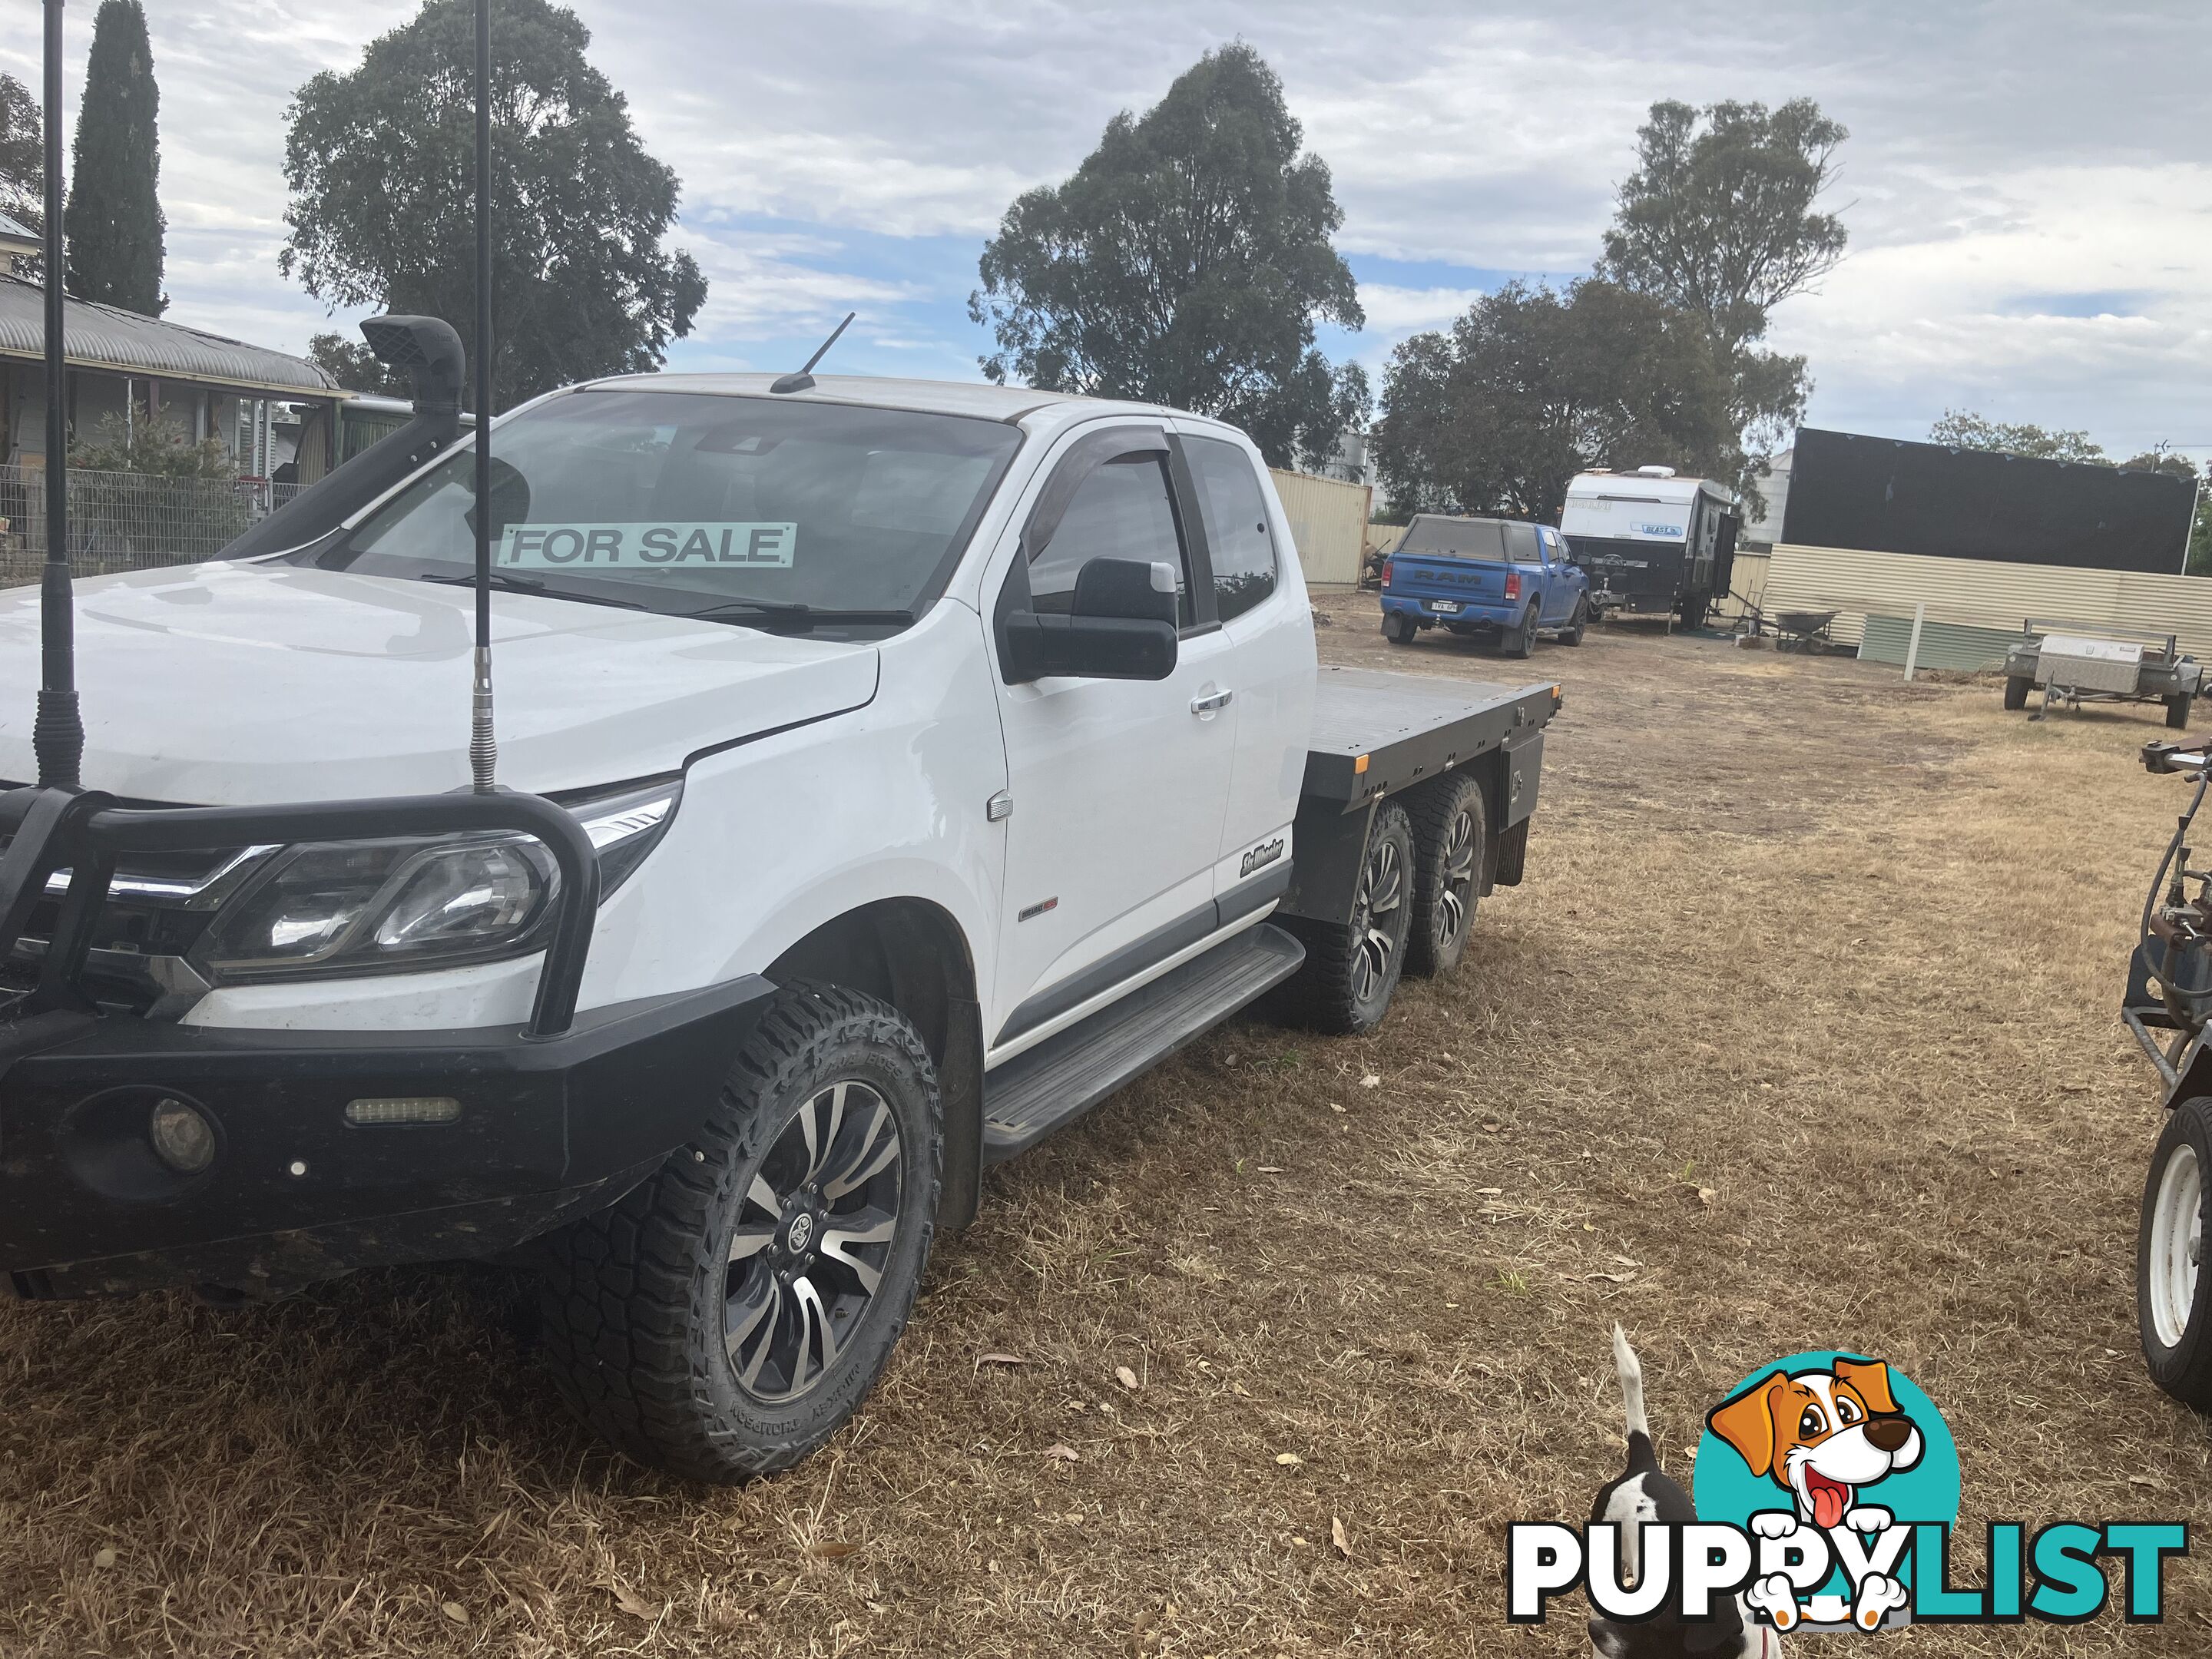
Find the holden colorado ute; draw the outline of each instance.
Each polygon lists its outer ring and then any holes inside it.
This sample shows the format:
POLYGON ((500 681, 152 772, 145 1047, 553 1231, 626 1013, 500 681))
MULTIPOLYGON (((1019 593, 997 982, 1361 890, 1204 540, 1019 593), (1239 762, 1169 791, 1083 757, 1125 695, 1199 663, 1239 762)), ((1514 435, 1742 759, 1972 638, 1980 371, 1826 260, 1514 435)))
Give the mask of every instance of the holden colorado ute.
MULTIPOLYGON (((0 1019, 0 1286, 25 1301, 186 1285, 237 1301, 394 1261, 499 1257, 541 1269, 546 1357, 574 1409, 635 1459, 703 1480, 736 1480, 793 1463, 854 1411, 904 1326, 934 1234, 973 1217, 985 1168, 1034 1144, 1194 1036, 1265 996, 1277 1017, 1345 1032, 1379 1021, 1401 973, 1450 967, 1483 891, 1519 879, 1555 689, 1317 670, 1310 611, 1282 509, 1255 446, 1230 426, 1167 410, 991 386, 747 375, 612 379, 546 395, 495 422, 488 501, 455 421, 458 343, 442 324, 379 319, 419 331, 417 422, 314 487, 213 562, 82 581, 75 591, 85 791, 13 787, 0 800, 9 1007, 0 1019), (502 790, 471 793, 466 745, 477 514, 490 515, 502 790)), ((32 777, 39 612, 27 589, 0 599, 0 775, 32 777)))

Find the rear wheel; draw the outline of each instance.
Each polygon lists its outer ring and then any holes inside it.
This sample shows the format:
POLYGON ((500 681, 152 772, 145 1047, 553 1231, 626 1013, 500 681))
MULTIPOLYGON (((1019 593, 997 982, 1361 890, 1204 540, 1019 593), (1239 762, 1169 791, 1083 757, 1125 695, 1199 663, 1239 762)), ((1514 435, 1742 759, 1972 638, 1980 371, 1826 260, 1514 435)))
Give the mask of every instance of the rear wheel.
POLYGON ((1685 598, 1679 608, 1679 615, 1681 626, 1687 629, 1696 629, 1703 625, 1710 609, 1710 600, 1705 596, 1685 598))
POLYGON ((2015 675, 2008 677, 2004 688, 2003 708, 2009 712, 2025 709, 2033 684, 2031 677, 2015 675))
POLYGON ((1402 612, 1385 612, 1382 619, 1382 632, 1386 641, 1395 645, 1407 645, 1413 642, 1418 631, 1418 626, 1412 617, 1402 612))
POLYGON ((1534 655, 1537 642, 1538 618, 1536 604, 1532 599, 1526 610, 1520 627, 1507 641, 1508 654, 1518 659, 1528 659, 1534 655))
POLYGON ((2193 700, 2193 694, 2184 693, 2165 699, 2166 715, 2165 725, 2168 729, 2186 730, 2189 724, 2193 700))
POLYGON ((1574 611, 1568 626, 1558 635, 1559 643, 1571 647, 1578 647, 1583 641, 1589 623, 1587 601, 1578 598, 1574 611))
POLYGON ((2137 1250, 2137 1298, 2140 1337, 2148 1370, 2158 1386, 2185 1404, 2212 1411, 2212 1280, 2201 1273, 2208 1175, 2212 1175, 2212 1099, 2191 1097, 2172 1110, 2153 1157, 2142 1203, 2137 1250))
POLYGON ((1407 939, 1406 968, 1413 975, 1426 976, 1449 972, 1457 965, 1465 949, 1478 901, 1486 833, 1483 793, 1479 781, 1463 770, 1438 778, 1410 794, 1408 804, 1415 848, 1413 923, 1407 939))
POLYGON ((1381 1022, 1403 970, 1408 933, 1413 921, 1413 873, 1415 845, 1407 812, 1394 801, 1378 807, 1363 854, 1350 918, 1340 924, 1291 917, 1282 922, 1306 947, 1306 963, 1276 995, 1274 1007, 1286 1020, 1323 1032, 1343 1035, 1367 1031, 1381 1022))
POLYGON ((942 1162, 941 1109, 933 1066, 914 1027, 890 1006, 839 987, 797 985, 781 993, 734 1063, 702 1130, 652 1178, 612 1206, 552 1236, 543 1302, 544 1344, 560 1391, 588 1426, 637 1462, 701 1481, 732 1482, 788 1468, 827 1440, 852 1414, 879 1376, 909 1314, 932 1237, 942 1162))

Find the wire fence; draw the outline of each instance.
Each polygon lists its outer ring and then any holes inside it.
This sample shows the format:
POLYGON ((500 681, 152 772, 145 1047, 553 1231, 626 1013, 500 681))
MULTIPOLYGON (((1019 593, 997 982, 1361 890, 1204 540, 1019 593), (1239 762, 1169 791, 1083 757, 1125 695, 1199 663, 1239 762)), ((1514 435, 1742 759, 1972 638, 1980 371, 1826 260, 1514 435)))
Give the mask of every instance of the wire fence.
MULTIPOLYGON (((258 520, 292 498, 300 487, 258 480, 225 480, 70 469, 68 479, 70 558, 74 574, 84 576, 191 563, 211 559, 258 520)), ((0 587, 36 582, 46 555, 46 477, 43 469, 0 465, 0 587)))

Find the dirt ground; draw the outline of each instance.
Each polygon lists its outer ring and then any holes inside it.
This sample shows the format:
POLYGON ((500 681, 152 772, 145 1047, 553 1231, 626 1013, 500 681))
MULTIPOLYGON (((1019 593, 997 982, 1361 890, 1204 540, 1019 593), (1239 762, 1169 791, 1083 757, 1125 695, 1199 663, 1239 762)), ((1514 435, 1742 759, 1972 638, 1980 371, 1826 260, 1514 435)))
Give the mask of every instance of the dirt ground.
MULTIPOLYGON (((276 1308, 216 1313, 185 1299, 0 1310, 0 1653, 1562 1655, 1583 1653, 1578 1601, 1536 1631, 1503 1623, 1503 1528, 1512 1519, 1578 1518, 1620 1455, 1606 1334, 1618 1318, 1642 1347, 1663 1455, 1686 1477, 1703 1412, 1754 1366, 1805 1347, 1855 1347, 1901 1364, 1944 1408, 1962 1449, 1966 1520, 2209 1519, 2212 1427, 2153 1390, 2136 1352, 2131 1281, 2137 1199, 2160 1115, 2152 1079, 2114 1018, 2141 889, 2184 789, 2135 765, 2156 710, 2006 716, 1994 684, 1905 686, 1897 672, 1620 629, 1516 665, 1463 645, 1384 646, 1370 595, 1325 599, 1327 660, 1564 684, 1524 885, 1483 902, 1468 961, 1451 980, 1411 987, 1370 1038, 1329 1041, 1243 1024, 1219 1031, 990 1182, 981 1223, 938 1251, 910 1336, 860 1420, 797 1473, 736 1492, 693 1490, 611 1461, 561 1412, 501 1276, 459 1270, 367 1275, 276 1308)), ((1923 1656, 2202 1654, 2212 1647, 2212 1544, 2171 1569, 2168 1625, 1918 1630, 1884 1640, 1923 1656)))

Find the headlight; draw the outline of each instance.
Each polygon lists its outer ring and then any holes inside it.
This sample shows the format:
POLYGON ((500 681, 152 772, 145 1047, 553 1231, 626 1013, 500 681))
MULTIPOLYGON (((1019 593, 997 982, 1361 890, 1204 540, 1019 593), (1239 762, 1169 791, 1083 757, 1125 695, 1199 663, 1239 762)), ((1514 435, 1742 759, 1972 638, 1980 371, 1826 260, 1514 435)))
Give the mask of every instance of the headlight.
MULTIPOLYGON (((217 912, 190 957, 211 984, 303 976, 339 976, 456 966, 521 955, 542 946, 558 883, 556 868, 545 848, 532 838, 501 833, 444 838, 416 837, 297 845, 283 850, 217 912)), ((599 854, 603 896, 631 874, 665 830, 680 793, 680 782, 665 781, 570 806, 599 854)))
POLYGON ((414 838, 299 845, 280 854, 261 876, 219 912, 193 954, 195 964, 213 983, 304 973, 349 974, 460 963, 514 954, 532 945, 550 913, 556 872, 550 855, 533 840, 502 835, 441 840, 414 838))

